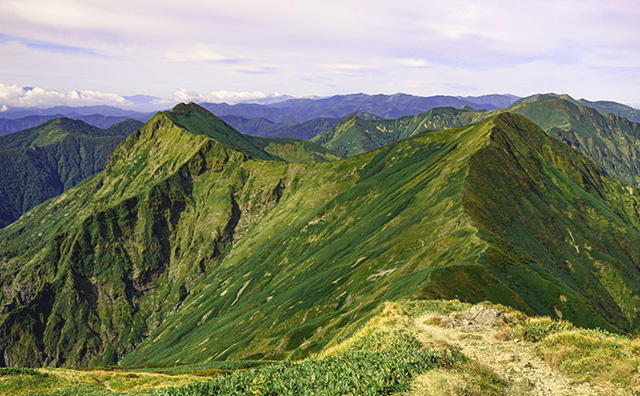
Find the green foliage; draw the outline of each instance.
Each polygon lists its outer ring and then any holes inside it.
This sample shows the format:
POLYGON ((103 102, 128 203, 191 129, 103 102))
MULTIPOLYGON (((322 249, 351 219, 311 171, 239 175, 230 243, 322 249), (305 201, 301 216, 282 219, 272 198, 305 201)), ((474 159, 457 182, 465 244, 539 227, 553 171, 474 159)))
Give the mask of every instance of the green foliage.
POLYGON ((477 124, 443 131, 428 131, 368 153, 337 161, 295 163, 283 161, 195 105, 183 105, 170 112, 160 113, 121 144, 111 156, 105 171, 33 210, 0 232, 0 284, 6 313, 0 320, 0 348, 6 365, 122 365, 128 367, 152 363, 174 366, 230 360, 278 360, 303 358, 342 341, 368 321, 383 301, 444 298, 473 302, 486 300, 541 314, 562 316, 577 324, 620 332, 639 328, 640 283, 638 247, 640 241, 637 191, 604 176, 593 163, 519 115, 501 114, 477 124))
POLYGON ((140 122, 132 120, 124 121, 104 130, 80 121, 63 118, 58 118, 44 123, 36 127, 0 137, 0 165, 3 170, 0 177, 0 228, 8 225, 29 209, 67 190, 87 178, 103 170, 109 156, 120 142, 133 131, 141 126, 140 122))
POLYGON ((564 321, 553 320, 547 317, 548 318, 543 318, 527 319, 524 324, 517 326, 515 331, 518 336, 528 341, 537 342, 552 334, 571 330, 575 328, 571 323, 564 321))
POLYGON ((44 378, 48 376, 48 374, 44 372, 37 370, 29 368, 9 367, 0 367, 0 376, 24 375, 35 376, 44 378))
POLYGON ((312 141, 321 145, 335 152, 344 157, 348 157, 370 151, 391 143, 417 134, 425 130, 440 130, 469 124, 481 119, 483 113, 470 107, 466 107, 462 109, 456 109, 451 107, 436 108, 414 116, 407 116, 396 119, 387 120, 381 119, 365 119, 355 116, 349 117, 339 124, 315 136, 312 141))
POLYGON ((570 98, 560 98, 553 96, 547 96, 519 105, 512 106, 509 111, 523 115, 532 121, 536 123, 550 135, 556 137, 591 159, 609 175, 632 185, 640 185, 640 172, 635 165, 640 158, 640 123, 640 111, 632 109, 636 116, 631 118, 635 123, 618 115, 600 113, 605 109, 590 102, 586 105, 570 98))
POLYGON ((253 141, 269 153, 288 162, 320 162, 336 160, 341 158, 329 150, 318 144, 300 139, 292 138, 267 138, 252 137, 253 141))
POLYGON ((385 331, 373 332, 354 343, 348 351, 335 355, 331 355, 316 359, 309 359, 299 362, 283 362, 278 364, 220 377, 208 382, 198 382, 182 387, 155 391, 155 395, 169 396, 198 395, 248 395, 252 394, 273 395, 386 395, 406 390, 412 377, 426 370, 452 364, 452 361, 445 359, 436 352, 424 350, 412 334, 401 328, 394 331, 385 331))
POLYGON ((97 385, 79 384, 62 389, 50 392, 27 393, 25 396, 120 396, 131 395, 131 393, 126 393, 116 392, 109 390, 97 385))

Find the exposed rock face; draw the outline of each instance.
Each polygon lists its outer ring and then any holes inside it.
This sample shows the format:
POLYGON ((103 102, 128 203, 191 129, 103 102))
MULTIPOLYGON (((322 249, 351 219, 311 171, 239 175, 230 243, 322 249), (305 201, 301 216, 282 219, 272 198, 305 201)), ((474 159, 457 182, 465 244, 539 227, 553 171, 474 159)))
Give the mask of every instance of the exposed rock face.
POLYGON ((481 305, 475 305, 466 311, 459 313, 453 313, 442 321, 447 322, 453 327, 464 327, 470 329, 474 329, 486 327, 493 327, 507 322, 512 319, 513 314, 505 313, 497 309, 488 308, 481 305))

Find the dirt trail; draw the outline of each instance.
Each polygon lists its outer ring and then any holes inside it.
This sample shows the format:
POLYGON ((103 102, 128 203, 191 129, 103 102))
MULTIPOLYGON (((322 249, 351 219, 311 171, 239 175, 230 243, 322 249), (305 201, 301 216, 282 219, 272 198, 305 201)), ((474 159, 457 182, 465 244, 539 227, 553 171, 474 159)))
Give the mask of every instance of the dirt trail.
POLYGON ((536 355, 533 344, 519 340, 506 340, 498 334, 505 329, 497 325, 477 326, 470 326, 458 323, 450 324, 449 318, 435 315, 425 315, 415 319, 414 324, 420 339, 427 344, 442 341, 459 348, 464 355, 481 363, 509 382, 509 394, 518 395, 522 394, 543 396, 552 395, 595 395, 602 394, 602 390, 591 387, 588 383, 580 384, 572 384, 571 380, 563 374, 547 365, 541 358, 536 355), (431 323, 437 323, 439 319, 444 319, 452 327, 445 327, 431 323))

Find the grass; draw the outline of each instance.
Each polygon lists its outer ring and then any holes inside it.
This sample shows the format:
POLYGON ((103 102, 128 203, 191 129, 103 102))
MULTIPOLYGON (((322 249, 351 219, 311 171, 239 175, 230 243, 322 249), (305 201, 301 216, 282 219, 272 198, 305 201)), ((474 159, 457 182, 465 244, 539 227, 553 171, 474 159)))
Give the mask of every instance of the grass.
POLYGON ((577 381, 583 382, 587 381, 592 384, 604 384, 638 393, 640 389, 640 338, 634 338, 613 334, 603 330, 583 329, 570 329, 572 330, 552 332, 539 342, 538 349, 540 353, 548 363, 577 381))
POLYGON ((379 307, 373 318, 347 340, 322 352, 316 356, 299 361, 287 361, 219 377, 209 382, 199 382, 181 387, 157 390, 153 393, 158 396, 237 395, 385 395, 408 391, 417 376, 427 371, 446 368, 450 369, 467 358, 450 348, 425 349, 409 328, 412 317, 428 312, 446 313, 463 310, 469 305, 455 301, 417 301, 404 303, 386 303, 379 307))
POLYGON ((145 394, 149 390, 154 388, 188 384, 206 377, 210 378, 219 375, 222 371, 213 371, 206 373, 199 371, 177 370, 171 373, 163 373, 143 372, 127 370, 121 368, 117 370, 101 368, 85 368, 78 369, 19 369, 13 368, 0 370, 0 395, 38 395, 73 396, 77 395, 108 396, 124 394, 145 394))
MULTIPOLYGON (((377 308, 372 318, 344 341, 306 359, 275 362, 247 361, 214 362, 168 367, 140 367, 136 368, 106 367, 84 368, 80 370, 58 369, 28 369, 10 368, 0 369, 0 394, 67 396, 116 396, 125 395, 186 396, 215 395, 397 395, 415 396, 424 394, 445 395, 496 395, 511 394, 513 385, 446 342, 419 342, 413 326, 413 319, 430 313, 444 316, 469 309, 472 305, 455 300, 428 300, 424 301, 388 302, 377 308)), ((640 339, 617 335, 602 330, 582 329, 565 322, 544 317, 529 317, 518 311, 502 306, 484 303, 491 307, 509 311, 513 315, 503 331, 509 332, 507 339, 519 338, 535 344, 536 349, 549 365, 559 370, 578 382, 587 382, 615 392, 640 392, 640 379, 637 374, 640 367, 640 339)))
POLYGON ((40 206, 0 232, 0 289, 18 291, 0 296, 7 306, 16 307, 0 319, 5 365, 93 366, 115 364, 131 367, 149 363, 170 366, 229 360, 299 360, 342 342, 371 319, 381 302, 411 299, 459 298, 471 302, 489 300, 518 308, 529 313, 551 314, 557 311, 576 324, 630 331, 640 318, 632 309, 620 313, 619 306, 634 307, 640 290, 638 263, 637 194, 604 177, 589 160, 549 137, 521 116, 503 114, 473 126, 423 133, 375 151, 337 161, 302 163, 268 160, 272 155, 262 151, 258 160, 250 156, 263 149, 206 113, 193 111, 192 105, 158 115, 122 143, 111 157, 106 171, 40 206))
POLYGON ((11 368, 0 370, 0 393, 64 396, 89 395, 94 396, 139 395, 256 395, 380 395, 408 391, 415 377, 428 370, 451 369, 461 362, 466 362, 466 358, 451 348, 425 349, 410 329, 411 317, 428 312, 449 313, 465 309, 469 305, 455 301, 416 301, 403 303, 386 303, 379 307, 371 320, 345 341, 313 357, 297 361, 266 362, 262 361, 238 361, 214 362, 168 367, 142 367, 125 369, 119 366, 89 367, 75 370, 65 369, 23 369, 11 368), (206 373, 209 378, 201 377, 206 373))

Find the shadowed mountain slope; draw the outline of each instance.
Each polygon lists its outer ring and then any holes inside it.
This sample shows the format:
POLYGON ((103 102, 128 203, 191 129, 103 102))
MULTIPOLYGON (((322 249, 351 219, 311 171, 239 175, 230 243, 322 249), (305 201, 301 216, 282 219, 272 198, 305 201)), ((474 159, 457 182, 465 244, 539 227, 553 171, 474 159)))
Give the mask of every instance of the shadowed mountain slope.
POLYGON ((627 332, 639 328, 640 257, 636 248, 639 242, 638 190, 604 176, 592 162, 522 117, 506 113, 466 127, 424 133, 345 160, 317 163, 291 163, 275 158, 207 112, 191 104, 157 115, 116 149, 103 172, 34 209, 0 233, 0 287, 1 292, 0 347, 5 365, 38 365, 184 363, 233 358, 277 358, 305 356, 350 334, 382 301, 412 298, 459 298, 471 301, 488 300, 543 314, 558 315, 582 325, 627 332))
POLYGON ((408 137, 427 129, 441 129, 470 124, 506 111, 520 114, 542 127, 547 133, 560 139, 591 159, 609 175, 632 185, 640 185, 640 124, 612 114, 604 115, 592 107, 580 105, 579 102, 566 95, 534 95, 533 97, 525 98, 508 108, 486 112, 478 111, 466 106, 460 109, 448 108, 437 108, 413 117, 404 117, 394 120, 369 120, 349 119, 318 135, 312 140, 344 156, 351 156, 372 150, 394 141, 408 137))
POLYGON ((550 96, 509 108, 509 111, 523 115, 540 126, 549 134, 558 138, 590 158, 604 170, 609 175, 633 185, 640 185, 640 123, 632 122, 625 118, 612 114, 604 115, 592 107, 576 105, 572 101, 550 96))
POLYGON ((2 169, 0 176, 0 227, 3 227, 17 219, 23 213, 40 203, 65 191, 86 178, 103 170, 108 157, 118 144, 129 134, 142 125, 139 121, 127 120, 113 125, 107 129, 101 129, 80 121, 63 118, 59 118, 44 123, 40 126, 0 137, 0 165, 2 169))
POLYGON ((467 125, 483 118, 485 113, 467 106, 457 109, 452 107, 436 108, 417 115, 386 120, 365 119, 355 116, 350 117, 334 127, 320 133, 311 140, 339 154, 344 157, 348 157, 370 151, 401 139, 411 136, 428 129, 445 129, 463 125, 467 125))

